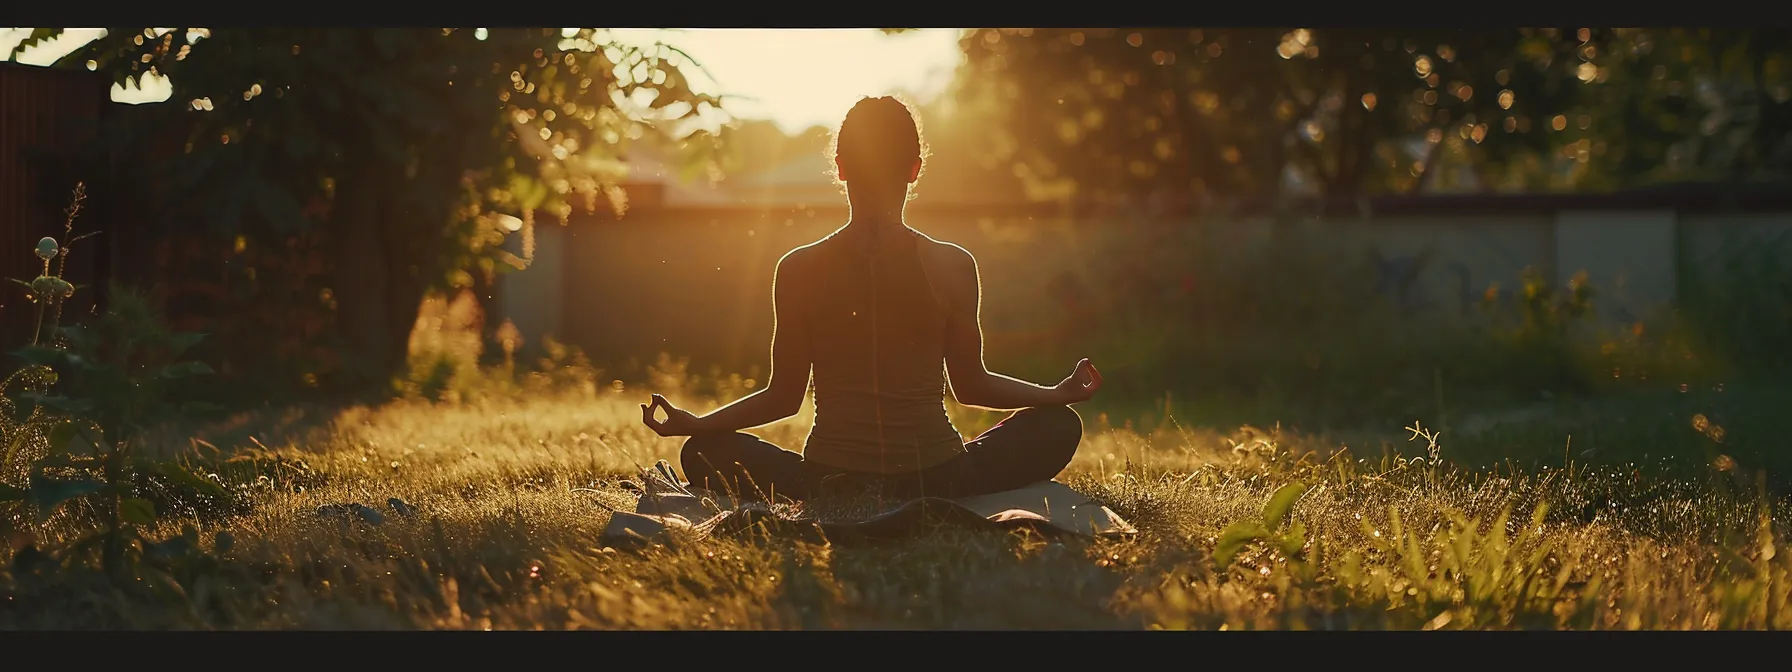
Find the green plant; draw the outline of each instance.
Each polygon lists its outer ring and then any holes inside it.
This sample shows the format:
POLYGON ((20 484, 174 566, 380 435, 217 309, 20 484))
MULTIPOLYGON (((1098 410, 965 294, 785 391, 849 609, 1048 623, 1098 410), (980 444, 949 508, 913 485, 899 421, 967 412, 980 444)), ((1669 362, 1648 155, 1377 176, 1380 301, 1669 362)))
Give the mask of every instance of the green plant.
POLYGON ((1265 541, 1272 543, 1284 554, 1291 557, 1298 556, 1307 544, 1307 530, 1303 523, 1291 519, 1292 507, 1309 489, 1309 483, 1293 482, 1278 489, 1264 505, 1260 519, 1237 521, 1223 530, 1214 552, 1216 567, 1223 569, 1230 565, 1239 552, 1251 543, 1265 541))
POLYGON ((29 282, 16 279, 11 281, 26 287, 28 299, 37 306, 36 324, 32 333, 32 344, 37 345, 45 335, 44 320, 46 312, 51 312, 50 332, 54 333, 59 326, 63 305, 76 291, 77 287, 62 277, 70 247, 74 242, 99 233, 95 231, 73 236, 73 225, 82 208, 86 195, 84 183, 78 182, 74 188, 70 207, 65 211, 64 238, 60 243, 54 238, 47 236, 39 240, 34 250, 35 255, 42 260, 42 269, 39 276, 29 282))
POLYGON ((211 371, 204 363, 180 359, 203 336, 171 331, 159 318, 144 294, 115 286, 108 309, 89 325, 61 327, 56 346, 31 345, 19 353, 40 377, 48 369, 49 385, 40 384, 19 396, 35 405, 36 428, 51 427, 44 435, 46 455, 29 466, 26 487, 11 487, 0 494, 4 500, 19 502, 35 512, 38 523, 44 522, 66 503, 83 497, 92 500, 102 521, 100 530, 72 544, 67 552, 75 555, 99 546, 103 566, 117 578, 155 546, 142 536, 142 530, 158 522, 155 504, 137 495, 139 474, 154 474, 208 495, 221 496, 224 489, 175 463, 138 458, 133 450, 148 428, 177 418, 194 406, 178 407, 170 403, 175 383, 211 371))

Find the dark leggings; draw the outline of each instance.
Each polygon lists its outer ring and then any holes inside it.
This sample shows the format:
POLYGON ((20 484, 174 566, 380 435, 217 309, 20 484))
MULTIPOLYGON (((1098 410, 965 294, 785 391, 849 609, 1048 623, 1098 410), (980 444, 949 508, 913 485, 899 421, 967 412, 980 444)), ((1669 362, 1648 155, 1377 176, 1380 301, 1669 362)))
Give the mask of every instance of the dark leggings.
POLYGON ((698 436, 686 439, 679 459, 690 485, 716 491, 758 496, 785 497, 801 501, 825 493, 849 493, 874 487, 887 496, 905 497, 934 496, 952 498, 1001 492, 1052 479, 1069 464, 1082 438, 1083 426, 1080 416, 1068 406, 1028 408, 1014 413, 983 434, 965 444, 965 451, 941 464, 916 472, 895 475, 852 472, 818 464, 746 432, 698 436))

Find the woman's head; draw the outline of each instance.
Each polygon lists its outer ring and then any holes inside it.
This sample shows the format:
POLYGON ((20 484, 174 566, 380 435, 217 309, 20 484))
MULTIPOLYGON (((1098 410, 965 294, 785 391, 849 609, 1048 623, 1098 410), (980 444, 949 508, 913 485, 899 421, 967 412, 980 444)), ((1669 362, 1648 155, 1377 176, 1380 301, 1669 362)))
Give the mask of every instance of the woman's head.
POLYGON ((921 135, 920 124, 907 105, 895 96, 863 97, 849 111, 834 136, 833 149, 837 179, 843 184, 869 186, 875 189, 905 187, 918 179, 927 151, 921 135))

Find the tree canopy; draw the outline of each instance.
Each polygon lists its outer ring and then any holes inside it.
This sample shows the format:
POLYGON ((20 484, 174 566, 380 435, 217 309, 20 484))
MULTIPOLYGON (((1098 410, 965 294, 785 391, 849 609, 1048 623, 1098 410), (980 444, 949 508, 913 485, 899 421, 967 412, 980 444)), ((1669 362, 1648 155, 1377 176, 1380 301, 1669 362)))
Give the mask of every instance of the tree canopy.
MULTIPOLYGON (((134 114, 107 139, 115 145, 153 143, 174 129, 185 143, 156 162, 153 180, 164 215, 227 234, 318 232, 330 244, 337 331, 362 383, 378 381, 400 366, 419 298, 432 286, 469 286, 497 271, 527 263, 500 247, 506 235, 532 225, 536 212, 564 217, 576 208, 626 207, 626 196, 617 186, 624 167, 614 159, 618 144, 646 133, 680 133, 685 144, 700 147, 714 139, 703 129, 683 136, 681 124, 721 102, 691 89, 681 68, 699 67, 672 45, 628 46, 597 29, 227 29, 113 27, 57 64, 101 71, 127 86, 152 73, 170 78, 172 100, 134 114)), ((32 36, 37 41, 57 32, 46 29, 32 36)))
POLYGON ((1040 197, 1107 202, 1176 204, 1184 194, 1209 204, 1275 201, 1300 190, 1332 198, 1433 188, 1522 190, 1619 187, 1657 179, 1772 173, 1791 168, 1787 96, 1788 55, 1785 31, 1661 29, 1358 29, 1322 28, 1068 29, 967 30, 957 98, 993 119, 986 146, 1040 197))

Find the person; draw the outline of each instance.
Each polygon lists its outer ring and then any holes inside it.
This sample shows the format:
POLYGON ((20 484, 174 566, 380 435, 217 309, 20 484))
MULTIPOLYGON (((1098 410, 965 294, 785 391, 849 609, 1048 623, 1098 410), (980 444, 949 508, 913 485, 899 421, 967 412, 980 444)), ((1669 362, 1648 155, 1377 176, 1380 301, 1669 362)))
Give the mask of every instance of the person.
POLYGON ((1084 424, 1070 405, 1090 399, 1102 385, 1101 373, 1085 358, 1063 380, 1050 388, 994 373, 985 366, 980 319, 981 285, 975 258, 964 248, 934 239, 907 226, 902 212, 922 171, 925 153, 919 127, 908 106, 894 97, 875 97, 858 100, 837 130, 833 144, 836 179, 845 186, 850 208, 848 223, 823 239, 794 249, 781 258, 774 271, 771 373, 766 387, 702 416, 674 406, 657 393, 642 407, 644 423, 662 437, 686 437, 679 460, 690 485, 708 490, 803 501, 826 493, 873 489, 890 496, 961 497, 1009 490, 1052 479, 1069 464, 1081 440, 1084 424), (815 421, 800 454, 741 431, 797 414, 813 373, 815 421), (949 391, 961 405, 1014 412, 990 430, 966 443, 945 412, 944 395, 949 391))

